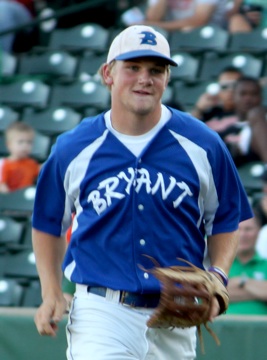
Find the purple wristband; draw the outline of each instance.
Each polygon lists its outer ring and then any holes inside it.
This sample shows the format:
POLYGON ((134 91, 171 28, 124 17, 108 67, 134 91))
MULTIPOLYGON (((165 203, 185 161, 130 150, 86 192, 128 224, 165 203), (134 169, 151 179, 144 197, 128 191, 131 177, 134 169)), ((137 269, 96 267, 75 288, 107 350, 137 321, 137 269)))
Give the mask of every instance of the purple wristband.
POLYGON ((217 267, 213 266, 212 266, 210 267, 209 267, 208 271, 217 273, 218 274, 219 274, 222 279, 224 286, 227 287, 228 283, 228 278, 224 271, 221 269, 217 267))

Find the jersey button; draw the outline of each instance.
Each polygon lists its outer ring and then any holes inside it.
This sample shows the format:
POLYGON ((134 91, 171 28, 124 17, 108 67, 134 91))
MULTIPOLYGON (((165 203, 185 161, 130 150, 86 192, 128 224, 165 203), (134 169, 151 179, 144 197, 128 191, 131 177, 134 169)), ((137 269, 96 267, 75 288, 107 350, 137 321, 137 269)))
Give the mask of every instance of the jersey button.
POLYGON ((142 240, 141 238, 140 243, 143 247, 146 243, 147 242, 143 239, 142 240))
POLYGON ((144 206, 141 204, 138 205, 138 210, 143 211, 144 210, 144 206))
POLYGON ((144 278, 147 279, 149 278, 149 274, 145 272, 144 274, 144 278))

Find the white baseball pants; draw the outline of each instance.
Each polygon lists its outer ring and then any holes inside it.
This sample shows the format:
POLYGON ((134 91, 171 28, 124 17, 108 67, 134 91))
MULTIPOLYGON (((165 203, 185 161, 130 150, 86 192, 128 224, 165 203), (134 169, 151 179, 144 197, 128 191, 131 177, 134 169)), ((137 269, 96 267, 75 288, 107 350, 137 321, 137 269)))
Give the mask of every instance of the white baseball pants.
POLYGON ((181 329, 152 329, 147 327, 146 323, 153 309, 139 308, 133 308, 127 305, 123 305, 118 302, 119 292, 110 290, 105 298, 91 293, 87 293, 87 286, 77 285, 69 316, 69 320, 66 328, 68 344, 67 355, 67 360, 193 360, 196 355, 195 349, 196 345, 196 333, 195 328, 181 329))

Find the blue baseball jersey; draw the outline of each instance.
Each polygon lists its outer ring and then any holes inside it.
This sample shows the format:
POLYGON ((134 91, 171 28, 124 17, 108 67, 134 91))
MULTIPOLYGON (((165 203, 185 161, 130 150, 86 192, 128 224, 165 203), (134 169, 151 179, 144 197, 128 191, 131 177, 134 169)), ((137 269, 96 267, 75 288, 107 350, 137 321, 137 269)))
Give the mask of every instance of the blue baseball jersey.
POLYGON ((231 157, 225 145, 218 135, 201 122, 188 114, 169 108, 172 113, 171 117, 137 157, 114 136, 106 126, 104 114, 85 119, 74 129, 59 136, 39 176, 33 215, 33 227, 41 231, 57 236, 63 235, 71 224, 71 213, 76 213, 72 231, 72 235, 63 264, 64 273, 71 281, 92 286, 102 286, 114 289, 143 293, 159 291, 159 283, 149 271, 154 265, 152 258, 161 266, 179 265, 177 258, 183 258, 202 268, 205 246, 205 236, 220 233, 231 232, 237 229, 239 222, 251 217, 252 213, 246 195, 231 157))

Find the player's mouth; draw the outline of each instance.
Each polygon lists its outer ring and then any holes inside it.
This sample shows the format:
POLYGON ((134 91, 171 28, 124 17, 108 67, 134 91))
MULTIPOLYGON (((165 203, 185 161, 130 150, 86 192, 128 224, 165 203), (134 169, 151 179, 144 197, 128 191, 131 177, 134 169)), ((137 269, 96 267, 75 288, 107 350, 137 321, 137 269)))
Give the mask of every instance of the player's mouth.
POLYGON ((151 95, 151 93, 147 91, 143 90, 135 90, 133 91, 135 94, 142 95, 151 95))

